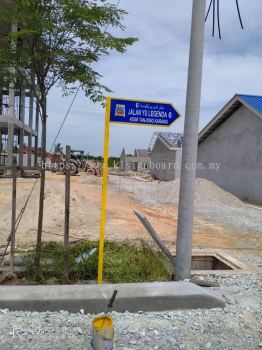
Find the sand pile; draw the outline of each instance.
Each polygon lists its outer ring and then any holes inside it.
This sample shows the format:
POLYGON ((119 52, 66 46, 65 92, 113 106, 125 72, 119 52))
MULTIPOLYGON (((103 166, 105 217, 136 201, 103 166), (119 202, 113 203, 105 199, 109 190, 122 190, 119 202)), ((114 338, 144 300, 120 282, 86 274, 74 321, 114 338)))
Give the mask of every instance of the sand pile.
MULTIPOLYGON (((144 183, 140 185, 136 183, 135 192, 135 197, 138 201, 149 204, 155 205, 159 205, 167 203, 173 203, 177 205, 179 200, 179 194, 180 180, 179 179, 172 181, 168 182, 164 182, 144 183)), ((236 207, 240 207, 244 205, 237 197, 230 193, 225 191, 214 183, 205 179, 197 179, 196 184, 195 201, 195 205, 198 207, 228 206, 236 207)))

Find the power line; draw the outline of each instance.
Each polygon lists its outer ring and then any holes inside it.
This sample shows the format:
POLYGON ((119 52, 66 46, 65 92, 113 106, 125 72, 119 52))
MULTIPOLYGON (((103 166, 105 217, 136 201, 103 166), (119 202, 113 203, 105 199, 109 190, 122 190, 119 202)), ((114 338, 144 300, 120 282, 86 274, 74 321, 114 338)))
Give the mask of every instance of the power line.
POLYGON ((216 6, 216 2, 215 1, 217 0, 213 0, 213 23, 212 34, 213 38, 215 34, 215 23, 216 9, 215 4, 216 6))
POLYGON ((241 16, 239 6, 238 0, 236 0, 236 5, 239 18, 240 24, 242 29, 244 29, 244 26, 243 25, 241 16))
POLYGON ((61 131, 68 116, 74 103, 77 96, 81 87, 81 83, 78 87, 72 100, 69 107, 63 120, 56 135, 54 139, 51 147, 49 151, 50 154, 51 152, 53 147, 61 131))
MULTIPOLYGON (((48 231, 43 230, 43 233, 50 234, 48 235, 53 235, 61 237, 64 237, 64 234, 56 233, 48 231)), ((79 240, 85 239, 83 237, 79 238, 81 237, 77 237, 73 235, 70 235, 70 238, 73 238, 79 240)), ((33 230, 36 231, 38 230, 33 230)))
MULTIPOLYGON (((207 21, 208 18, 212 7, 213 12, 212 25, 212 37, 216 36, 215 35, 215 20, 217 16, 218 35, 220 40, 222 37, 221 33, 220 18, 220 0, 210 0, 210 1, 207 12, 205 17, 205 21, 207 21)), ((240 9, 238 0, 236 0, 236 6, 241 29, 244 29, 243 23, 242 21, 240 9)))
POLYGON ((213 0, 210 0, 210 2, 209 7, 207 13, 205 17, 205 21, 206 21, 209 15, 210 10, 213 2, 213 0))
POLYGON ((221 35, 220 22, 220 5, 219 0, 217 0, 217 21, 218 27, 219 39, 223 38, 222 37, 221 35))

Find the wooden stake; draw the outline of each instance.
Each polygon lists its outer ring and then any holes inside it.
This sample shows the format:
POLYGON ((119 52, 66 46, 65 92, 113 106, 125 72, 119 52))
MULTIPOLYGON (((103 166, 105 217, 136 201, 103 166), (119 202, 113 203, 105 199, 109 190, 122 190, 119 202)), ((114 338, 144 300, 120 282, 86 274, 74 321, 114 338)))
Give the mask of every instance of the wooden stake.
POLYGON ((13 157, 12 166, 12 175, 13 179, 12 186, 12 208, 11 227, 11 241, 10 260, 10 270, 11 274, 14 274, 14 264, 15 244, 15 232, 16 212, 16 165, 17 161, 15 156, 13 157))
POLYGON ((64 278, 65 282, 68 282, 69 278, 69 229, 70 207, 70 165, 71 151, 71 147, 67 145, 66 148, 66 161, 65 182, 65 212, 64 233, 64 278))

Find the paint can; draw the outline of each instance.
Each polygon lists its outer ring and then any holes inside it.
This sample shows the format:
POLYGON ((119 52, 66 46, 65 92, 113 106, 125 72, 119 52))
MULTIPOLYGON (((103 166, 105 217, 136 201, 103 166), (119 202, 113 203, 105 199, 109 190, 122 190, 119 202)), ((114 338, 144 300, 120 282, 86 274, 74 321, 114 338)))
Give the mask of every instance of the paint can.
POLYGON ((104 316, 99 316, 93 319, 92 324, 92 341, 91 343, 94 350, 112 350, 113 348, 113 336, 114 338, 113 322, 112 318, 106 315, 104 316))

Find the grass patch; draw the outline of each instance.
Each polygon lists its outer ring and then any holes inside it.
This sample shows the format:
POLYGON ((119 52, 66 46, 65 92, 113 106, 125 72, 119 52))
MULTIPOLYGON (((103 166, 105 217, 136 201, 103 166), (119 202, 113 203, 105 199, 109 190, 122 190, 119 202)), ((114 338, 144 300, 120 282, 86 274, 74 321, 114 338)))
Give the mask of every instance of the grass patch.
MULTIPOLYGON (((135 244, 125 243, 121 243, 106 241, 105 244, 104 267, 104 280, 113 283, 118 283, 154 281, 165 281, 170 280, 170 276, 163 262, 164 258, 160 252, 153 252, 151 248, 145 243, 135 244)), ((79 263, 75 262, 76 257, 93 248, 97 248, 97 242, 81 241, 70 246, 69 255, 69 262, 70 270, 69 275, 70 281, 74 282, 84 280, 96 280, 97 276, 98 254, 97 252, 79 263)), ((63 245, 56 242, 51 242, 42 244, 41 283, 63 283, 63 245)), ((26 264, 27 269, 25 277, 31 281, 34 277, 35 269, 33 257, 29 257, 26 264)))

